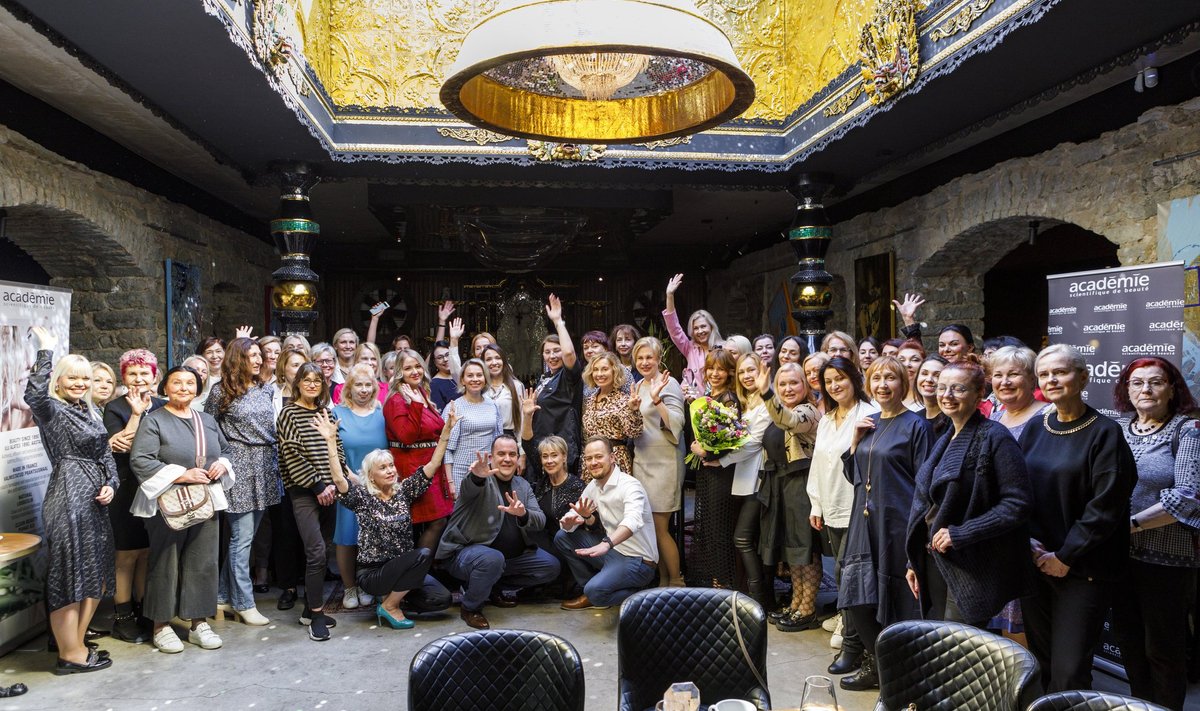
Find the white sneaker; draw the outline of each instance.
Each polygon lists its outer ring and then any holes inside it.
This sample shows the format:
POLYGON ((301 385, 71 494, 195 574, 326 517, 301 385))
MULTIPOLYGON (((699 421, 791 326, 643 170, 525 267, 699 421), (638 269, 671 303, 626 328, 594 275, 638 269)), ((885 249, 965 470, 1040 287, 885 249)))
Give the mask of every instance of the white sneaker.
POLYGON ((830 643, 831 648, 839 650, 842 648, 843 642, 843 627, 841 614, 837 616, 837 622, 835 630, 831 636, 830 643))
POLYGON ((360 590, 356 585, 345 589, 342 600, 342 605, 344 609, 351 610, 359 608, 360 604, 359 594, 360 590))
POLYGON ((237 611, 238 616, 244 624, 251 626, 264 626, 269 624, 270 620, 259 612, 256 607, 252 607, 245 610, 237 611))
POLYGON ((840 613, 838 613, 824 620, 821 625, 823 630, 831 633, 835 632, 840 624, 841 618, 840 613))
POLYGON ((359 586, 357 589, 357 596, 360 606, 368 607, 375 603, 375 598, 371 595, 367 593, 359 586))
POLYGON ((153 639, 153 643, 156 648, 162 652, 170 654, 175 654, 183 651, 184 646, 175 632, 171 625, 168 624, 155 633, 153 639))
MULTIPOLYGON (((206 622, 202 622, 194 629, 189 631, 188 642, 209 650, 221 648, 223 644, 221 639, 211 628, 206 622)), ((180 642, 180 650, 183 646, 180 642)))

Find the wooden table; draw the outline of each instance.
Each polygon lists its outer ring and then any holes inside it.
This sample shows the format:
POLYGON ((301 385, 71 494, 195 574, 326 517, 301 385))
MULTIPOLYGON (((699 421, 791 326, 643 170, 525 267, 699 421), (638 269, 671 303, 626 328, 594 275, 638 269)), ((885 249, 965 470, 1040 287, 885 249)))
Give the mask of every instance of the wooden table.
POLYGON ((27 556, 36 552, 40 546, 41 537, 34 534, 20 533, 2 533, 0 537, 0 564, 7 563, 27 556))

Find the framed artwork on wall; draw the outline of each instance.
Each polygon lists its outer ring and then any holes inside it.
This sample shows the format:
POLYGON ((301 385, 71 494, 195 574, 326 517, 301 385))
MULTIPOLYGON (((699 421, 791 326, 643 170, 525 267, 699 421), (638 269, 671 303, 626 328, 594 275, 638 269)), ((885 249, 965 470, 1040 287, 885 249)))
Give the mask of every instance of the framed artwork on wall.
POLYGON ((792 315, 792 305, 790 297, 790 287, 787 280, 781 280, 775 292, 771 298, 767 311, 769 333, 773 335, 777 343, 785 336, 797 334, 796 324, 792 315))
POLYGON ((165 263, 166 316, 167 324, 167 361, 172 367, 179 364, 185 358, 193 353, 201 338, 202 310, 199 268, 168 259, 165 263))
POLYGON ((890 251, 855 260, 855 324, 854 335, 857 340, 861 340, 868 336, 872 336, 882 341, 896 337, 895 319, 892 314, 892 301, 895 297, 895 260, 893 252, 890 251))

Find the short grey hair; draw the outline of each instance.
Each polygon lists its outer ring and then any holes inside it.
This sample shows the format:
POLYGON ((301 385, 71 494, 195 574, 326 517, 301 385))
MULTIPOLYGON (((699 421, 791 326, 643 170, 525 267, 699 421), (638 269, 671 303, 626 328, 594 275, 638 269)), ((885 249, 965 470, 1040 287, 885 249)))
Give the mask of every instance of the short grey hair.
POLYGON ((1036 370, 1042 359, 1053 356, 1060 356, 1065 357, 1072 368, 1083 375, 1086 381, 1088 374, 1086 359, 1072 346, 1065 344, 1054 344, 1045 348, 1038 354, 1034 364, 1036 370))
POLYGON ((1039 356, 1032 349, 1022 346, 1004 346, 994 351, 986 360, 990 378, 991 372, 1002 365, 1009 364, 1015 365, 1032 378, 1036 378, 1035 365, 1039 356))

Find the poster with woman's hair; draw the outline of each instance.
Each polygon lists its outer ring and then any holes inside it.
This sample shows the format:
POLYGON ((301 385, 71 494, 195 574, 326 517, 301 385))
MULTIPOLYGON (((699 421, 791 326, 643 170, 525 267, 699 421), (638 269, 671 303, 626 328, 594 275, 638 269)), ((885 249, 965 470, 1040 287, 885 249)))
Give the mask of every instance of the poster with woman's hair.
MULTIPOLYGON (((69 352, 71 291, 52 287, 0 281, 0 536, 17 533, 42 534, 41 508, 50 474, 50 464, 42 445, 39 431, 24 398, 25 387, 36 356, 37 344, 31 333, 31 327, 42 326, 58 338, 57 358, 69 352)), ((42 592, 44 565, 41 555, 0 562, 0 652, 27 635, 43 620, 42 592)))

